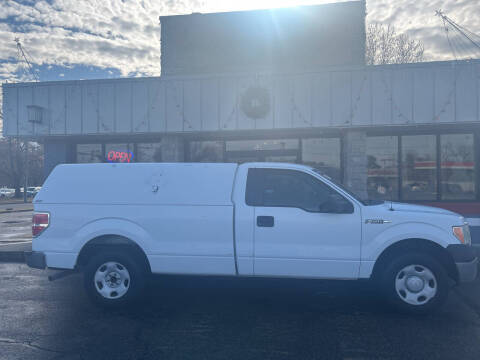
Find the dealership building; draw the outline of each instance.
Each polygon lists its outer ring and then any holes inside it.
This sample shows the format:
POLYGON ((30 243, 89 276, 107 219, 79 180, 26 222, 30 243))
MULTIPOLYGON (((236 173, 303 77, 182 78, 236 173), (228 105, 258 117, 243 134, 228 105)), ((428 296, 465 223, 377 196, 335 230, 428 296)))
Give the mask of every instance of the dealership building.
POLYGON ((45 175, 60 163, 120 162, 223 162, 276 161, 301 163, 316 167, 335 180, 343 183, 364 197, 427 204, 457 211, 469 218, 474 238, 480 243, 480 61, 475 60, 372 66, 365 66, 365 1, 348 2, 283 9, 169 16, 161 17, 161 77, 3 84, 4 136, 29 139, 43 143, 45 151, 45 175))

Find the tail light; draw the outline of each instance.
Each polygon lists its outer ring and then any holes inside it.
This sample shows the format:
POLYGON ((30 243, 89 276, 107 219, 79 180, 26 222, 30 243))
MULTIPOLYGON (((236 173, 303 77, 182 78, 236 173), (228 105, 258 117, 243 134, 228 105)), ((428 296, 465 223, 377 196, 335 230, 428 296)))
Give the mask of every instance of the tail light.
POLYGON ((45 213, 39 212, 40 213, 35 213, 33 214, 32 223, 32 234, 33 236, 37 236, 46 229, 49 225, 50 215, 49 213, 45 213))

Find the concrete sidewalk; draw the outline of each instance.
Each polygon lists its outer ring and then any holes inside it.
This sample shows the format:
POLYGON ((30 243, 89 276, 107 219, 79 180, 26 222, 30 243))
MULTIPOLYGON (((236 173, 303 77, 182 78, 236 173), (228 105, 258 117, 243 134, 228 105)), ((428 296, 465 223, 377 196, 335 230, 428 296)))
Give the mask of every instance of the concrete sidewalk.
POLYGON ((21 263, 25 262, 24 255, 24 251, 32 251, 32 241, 27 241, 25 242, 6 244, 0 244, 0 262, 10 262, 21 263))
POLYGON ((31 203, 1 203, 0 201, 0 214, 4 213, 15 212, 21 212, 32 211, 33 209, 33 204, 31 203))

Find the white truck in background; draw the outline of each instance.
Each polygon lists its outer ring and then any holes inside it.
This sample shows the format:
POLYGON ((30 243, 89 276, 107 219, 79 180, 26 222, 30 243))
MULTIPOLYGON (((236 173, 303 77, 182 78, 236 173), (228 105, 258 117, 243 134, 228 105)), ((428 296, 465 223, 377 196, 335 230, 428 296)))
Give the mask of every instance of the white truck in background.
POLYGON ((456 282, 473 281, 477 275, 477 258, 470 244, 469 228, 462 216, 442 209, 407 204, 364 201, 310 167, 292 164, 270 163, 223 164, 187 163, 136 163, 132 164, 81 164, 57 166, 34 199, 33 236, 32 252, 25 254, 30 267, 83 270, 86 291, 95 302, 107 306, 123 305, 141 297, 149 274, 174 274, 343 279, 373 279, 388 301, 402 309, 419 313, 438 308, 447 297, 450 279, 456 282))

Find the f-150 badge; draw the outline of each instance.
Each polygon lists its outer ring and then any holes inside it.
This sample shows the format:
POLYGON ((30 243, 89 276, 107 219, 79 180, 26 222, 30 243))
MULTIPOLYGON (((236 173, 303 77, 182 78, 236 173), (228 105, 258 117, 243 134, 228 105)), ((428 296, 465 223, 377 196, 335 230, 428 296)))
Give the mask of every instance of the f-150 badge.
POLYGON ((391 223, 391 221, 390 220, 376 219, 366 219, 365 222, 367 224, 380 224, 391 223))

